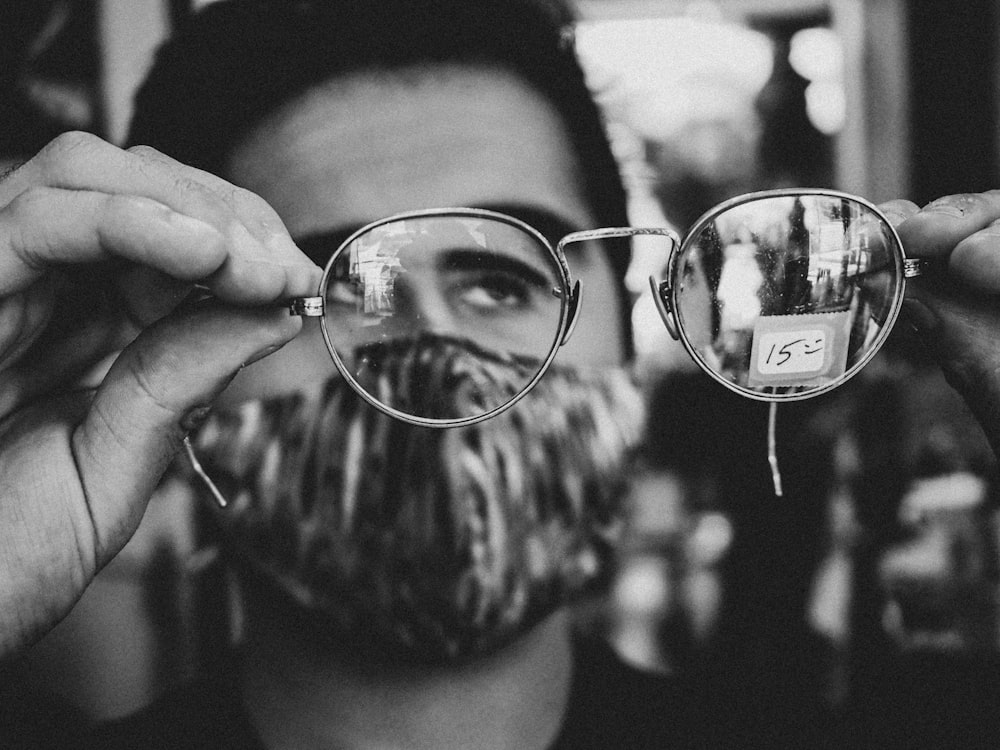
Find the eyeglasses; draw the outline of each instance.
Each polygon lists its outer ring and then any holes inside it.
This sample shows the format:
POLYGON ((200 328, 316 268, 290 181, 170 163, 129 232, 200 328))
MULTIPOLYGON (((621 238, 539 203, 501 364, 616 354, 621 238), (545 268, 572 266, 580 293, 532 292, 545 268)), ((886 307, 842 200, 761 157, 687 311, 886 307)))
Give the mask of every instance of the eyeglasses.
POLYGON ((566 257, 566 247, 582 242, 643 235, 660 237, 666 278, 650 277, 651 290, 664 324, 706 373, 727 387, 752 399, 780 402, 813 397, 841 385, 858 372, 882 346, 900 310, 905 278, 921 274, 923 262, 906 259, 900 240, 886 217, 871 202, 837 191, 796 189, 760 192, 734 198, 708 211, 682 239, 667 228, 605 228, 573 232, 560 239, 554 248, 540 232, 516 218, 488 210, 458 208, 411 212, 376 221, 355 232, 330 256, 316 296, 292 300, 291 313, 320 318, 324 339, 337 369, 358 394, 376 408, 412 424, 447 427, 476 423, 508 409, 535 386, 571 335, 584 295, 566 257), (436 401, 378 389, 379 352, 404 343, 427 330, 450 335, 487 355, 518 363, 521 381, 492 393, 485 388, 480 399, 459 414, 435 411, 436 401))
POLYGON ((466 426, 495 416, 512 406, 538 383, 574 328, 581 298, 581 284, 574 280, 565 254, 568 245, 606 238, 651 235, 662 237, 667 254, 676 244, 676 234, 667 228, 612 228, 574 232, 559 239, 555 248, 538 230, 517 218, 484 209, 450 208, 400 214, 372 223, 355 232, 335 251, 328 262, 316 296, 293 300, 291 313, 320 319, 324 339, 338 371, 361 397, 385 413, 412 424, 436 427, 466 426), (400 351, 412 349, 414 357, 430 357, 431 347, 414 347, 420 340, 433 337, 504 369, 505 376, 477 384, 475 398, 437 398, 426 389, 389 388, 384 383, 389 360, 398 361, 400 351))
POLYGON ((537 229, 514 217, 484 209, 452 208, 408 212, 370 223, 347 238, 330 256, 315 296, 290 301, 291 314, 320 318, 323 337, 337 370, 360 397, 388 415, 414 425, 448 427, 474 424, 509 409, 538 383, 572 333, 584 296, 565 254, 573 244, 627 237, 655 237, 665 272, 648 280, 664 326, 708 375, 740 395, 772 403, 772 429, 775 403, 811 398, 838 387, 857 374, 884 344, 902 305, 905 279, 922 274, 925 261, 907 259, 897 233, 880 209, 862 198, 832 190, 794 189, 752 193, 724 202, 704 214, 682 238, 668 228, 602 228, 568 233, 553 246, 537 229), (408 367, 432 366, 435 349, 414 345, 429 336, 441 337, 475 357, 503 364, 505 378, 479 378, 469 398, 437 398, 448 390, 471 387, 455 378, 419 381, 417 388, 390 387, 402 351, 408 367))

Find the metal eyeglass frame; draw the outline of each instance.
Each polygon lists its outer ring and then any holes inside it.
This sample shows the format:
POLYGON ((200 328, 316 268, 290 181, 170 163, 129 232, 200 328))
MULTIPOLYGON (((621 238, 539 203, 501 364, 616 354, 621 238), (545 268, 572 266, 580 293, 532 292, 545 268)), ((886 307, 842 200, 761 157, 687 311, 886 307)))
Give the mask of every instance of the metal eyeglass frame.
POLYGON ((510 408, 537 385, 554 359, 560 347, 568 341, 574 329, 582 295, 581 282, 573 279, 564 249, 570 244, 595 240, 650 235, 664 236, 671 240, 671 252, 675 251, 679 238, 675 232, 665 227, 640 228, 614 227, 578 231, 562 236, 554 249, 546 237, 524 221, 496 211, 472 208, 440 208, 400 213, 371 223, 357 230, 340 245, 327 262, 316 296, 297 298, 289 303, 289 314, 319 318, 324 341, 338 371, 355 392, 368 403, 392 417, 413 425, 444 428, 466 426, 491 418, 510 408), (530 236, 547 250, 559 273, 559 286, 552 289, 552 294, 561 300, 559 321, 554 339, 537 372, 514 398, 482 414, 467 417, 443 419, 423 417, 403 412, 379 401, 358 384, 333 344, 325 315, 326 290, 335 262, 354 240, 380 226, 402 220, 451 216, 488 219, 510 225, 530 236))

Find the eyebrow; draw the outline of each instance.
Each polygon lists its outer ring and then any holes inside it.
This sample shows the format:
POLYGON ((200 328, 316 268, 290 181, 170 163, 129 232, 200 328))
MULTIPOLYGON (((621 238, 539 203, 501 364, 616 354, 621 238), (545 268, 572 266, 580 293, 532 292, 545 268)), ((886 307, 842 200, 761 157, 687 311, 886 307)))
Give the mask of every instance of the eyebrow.
POLYGON ((480 248, 465 249, 461 248, 448 249, 439 260, 438 266, 447 272, 480 272, 487 271, 491 273, 497 272, 521 278, 533 286, 545 288, 554 285, 555 280, 548 278, 536 268, 529 264, 516 258, 492 254, 487 268, 480 258, 484 251, 480 248))
MULTIPOLYGON (((550 210, 529 204, 499 202, 501 203, 479 203, 472 207, 498 212, 520 220, 537 230, 554 248, 563 237, 583 228, 550 210)), ((359 222, 335 227, 329 230, 292 238, 303 253, 319 266, 325 266, 332 255, 349 237, 369 222, 359 222)))

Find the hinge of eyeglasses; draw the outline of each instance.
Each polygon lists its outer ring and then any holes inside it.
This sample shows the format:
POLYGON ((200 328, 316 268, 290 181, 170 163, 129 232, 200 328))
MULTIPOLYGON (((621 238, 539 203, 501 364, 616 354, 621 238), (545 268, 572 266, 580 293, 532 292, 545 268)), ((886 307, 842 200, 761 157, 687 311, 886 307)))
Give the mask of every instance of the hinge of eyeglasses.
POLYGON ((320 296, 315 297, 308 297, 296 298, 291 301, 289 305, 289 314, 292 315, 306 317, 323 317, 325 310, 324 298, 320 296))

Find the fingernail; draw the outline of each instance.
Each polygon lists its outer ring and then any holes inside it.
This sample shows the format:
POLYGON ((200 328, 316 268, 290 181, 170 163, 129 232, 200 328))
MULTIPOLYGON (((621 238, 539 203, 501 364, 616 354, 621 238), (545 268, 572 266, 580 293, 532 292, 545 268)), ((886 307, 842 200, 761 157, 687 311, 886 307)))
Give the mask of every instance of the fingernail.
POLYGON ((949 198, 943 198, 931 202, 921 210, 924 212, 936 213, 959 218, 964 216, 966 212, 964 207, 955 203, 949 198))
POLYGON ((890 209, 883 212, 889 222, 893 226, 897 226, 908 218, 910 214, 895 210, 890 209))
POLYGON ((185 434, 195 430, 203 424, 211 412, 211 406, 207 405, 201 405, 193 408, 187 412, 181 420, 180 425, 185 434))
POLYGON ((272 354, 282 348, 283 344, 274 344, 268 346, 254 354, 245 362, 241 368, 254 363, 272 354))

